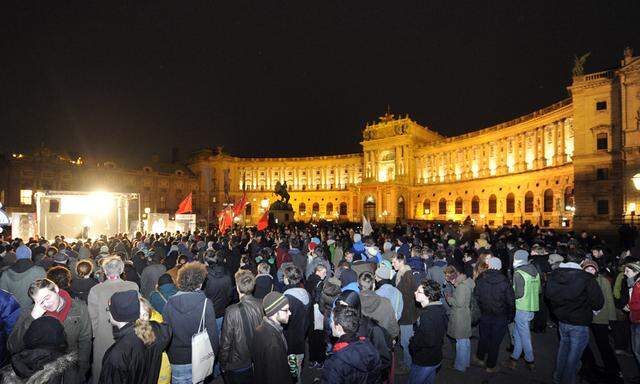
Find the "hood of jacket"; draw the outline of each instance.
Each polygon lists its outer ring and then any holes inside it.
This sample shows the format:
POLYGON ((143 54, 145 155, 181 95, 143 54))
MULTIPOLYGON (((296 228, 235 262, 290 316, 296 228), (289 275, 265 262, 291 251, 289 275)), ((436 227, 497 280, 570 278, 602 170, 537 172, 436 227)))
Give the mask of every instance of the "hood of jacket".
POLYGON ((78 355, 77 351, 71 352, 67 354, 46 349, 35 349, 31 350, 25 350, 15 355, 12 359, 12 364, 3 369, 3 383, 21 383, 21 378, 29 377, 29 383, 47 383, 53 378, 62 374, 69 368, 76 366, 78 359, 78 355))
POLYGON ((217 278, 222 277, 226 275, 226 270, 224 266, 219 264, 214 263, 208 266, 208 276, 211 278, 217 278))
POLYGON ((538 271, 536 267, 534 265, 530 264, 525 264, 516 268, 516 270, 522 271, 528 274, 533 277, 535 277, 538 275, 538 271))
POLYGON ((370 372, 374 372, 378 367, 379 363, 379 355, 376 349, 368 342, 358 340, 349 343, 348 345, 340 349, 334 356, 336 358, 342 363, 363 374, 370 372))
POLYGON ((363 243, 361 242, 357 242, 353 244, 353 248, 356 252, 361 253, 365 251, 365 248, 363 243))
POLYGON ((294 297, 300 301, 304 306, 308 305, 310 301, 308 292, 303 288, 297 287, 293 287, 295 288, 290 288, 285 291, 284 294, 287 295, 294 297))
POLYGON ((361 290, 360 292, 362 308, 362 313, 373 313, 378 309, 382 302, 382 297, 372 291, 367 291, 361 290))
POLYGON ((158 287, 158 291, 167 299, 172 296, 175 295, 178 291, 176 285, 172 283, 167 283, 169 284, 164 284, 158 287))
MULTIPOLYGON (((9 269, 9 271, 12 271, 18 274, 24 273, 32 267, 34 266, 34 263, 29 259, 20 259, 15 262, 9 269)), ((15 278, 14 275, 9 275, 13 278, 15 278)), ((17 277, 20 278, 22 277, 17 277)))
POLYGON ((499 270, 488 269, 482 273, 483 277, 482 275, 483 280, 490 284, 502 284, 506 278, 499 270))
POLYGON ((172 303, 174 308, 180 313, 184 315, 197 309, 196 313, 201 313, 203 303, 206 297, 203 291, 188 292, 178 291, 172 298, 172 303))
POLYGON ((550 280, 553 279, 558 285, 558 289, 553 290, 554 300, 574 300, 575 298, 576 292, 582 292, 590 279, 594 279, 595 277, 587 272, 583 271, 582 269, 566 268, 558 268, 551 273, 550 280))

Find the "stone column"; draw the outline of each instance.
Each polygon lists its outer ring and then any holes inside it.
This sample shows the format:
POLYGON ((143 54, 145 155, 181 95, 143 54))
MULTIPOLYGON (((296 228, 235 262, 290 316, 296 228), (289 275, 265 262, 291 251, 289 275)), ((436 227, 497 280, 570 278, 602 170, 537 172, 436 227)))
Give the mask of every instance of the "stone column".
POLYGON ((503 139, 498 140, 497 149, 497 155, 498 159, 497 163, 497 175, 503 175, 507 173, 507 156, 508 152, 507 142, 505 138, 501 138, 503 139))
POLYGON ((561 165, 566 163, 565 146, 565 138, 564 119, 556 123, 557 130, 557 135, 556 137, 558 142, 556 146, 556 165, 561 165))

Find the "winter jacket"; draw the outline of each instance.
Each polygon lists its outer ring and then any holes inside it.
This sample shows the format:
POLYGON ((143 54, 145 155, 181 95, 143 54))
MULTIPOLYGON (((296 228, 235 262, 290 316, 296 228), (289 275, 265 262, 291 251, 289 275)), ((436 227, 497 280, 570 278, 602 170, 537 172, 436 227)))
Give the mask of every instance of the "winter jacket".
POLYGON ((308 258, 307 260, 307 255, 303 254, 299 249, 295 248, 291 248, 288 252, 291 260, 295 266, 299 268, 301 272, 306 272, 307 268, 308 258))
POLYGON ((163 313, 165 305, 169 298, 176 294, 178 290, 174 283, 171 283, 160 285, 157 290, 155 290, 151 293, 149 301, 154 309, 161 314, 163 313))
POLYGON ((601 274, 596 275, 596 280, 602 292, 604 299, 604 304, 602 309, 598 313, 594 315, 592 323, 598 324, 609 325, 609 321, 615 321, 617 318, 616 314, 616 310, 613 298, 612 289, 610 281, 604 276, 601 274))
POLYGON ((357 334, 359 338, 366 338, 374 347, 377 351, 380 357, 380 365, 381 379, 388 376, 392 364, 393 340, 390 334, 374 320, 366 316, 361 316, 357 334))
POLYGON ((305 339, 310 323, 311 314, 310 313, 312 307, 308 293, 304 288, 294 287, 289 287, 283 294, 287 296, 291 313, 288 323, 284 325, 284 335, 288 346, 288 350, 287 354, 305 354, 305 339))
MULTIPOLYGON (((113 327, 109 321, 109 314, 106 310, 110 299, 114 293, 132 290, 138 290, 138 286, 132 282, 116 279, 118 280, 107 280, 95 286, 90 290, 88 298, 88 310, 94 337, 93 344, 93 356, 104 356, 105 352, 115 341, 113 335, 113 327)), ((102 359, 98 358, 93 358, 92 371, 93 382, 97 384, 100 374, 102 359)))
POLYGON ((251 355, 251 346, 253 342, 253 331, 262 322, 263 311, 261 302, 249 295, 242 297, 239 303, 229 306, 225 312, 225 317, 220 338, 220 352, 218 356, 218 360, 223 370, 236 370, 250 367, 252 362, 251 355))
POLYGON ((78 376, 78 352, 74 351, 64 354, 48 349, 35 349, 31 350, 25 350, 17 354, 12 357, 12 364, 5 367, 0 371, 1 384, 80 384, 84 383, 84 377, 78 376))
POLYGON ((383 284, 375 291, 379 296, 387 298, 390 302, 392 306, 396 318, 398 321, 401 317, 403 309, 403 297, 400 291, 395 287, 388 283, 387 284, 383 284))
POLYGON ((75 297, 79 298, 85 303, 87 303, 89 294, 91 288, 99 283, 96 279, 92 277, 84 278, 74 277, 71 282, 71 290, 70 294, 75 297))
POLYGON ((331 276, 332 275, 331 271, 331 266, 328 260, 321 256, 315 256, 307 265, 305 274, 305 278, 310 278, 308 277, 314 273, 315 273, 315 268, 316 266, 321 264, 325 266, 327 271, 327 276, 331 276))
POLYGON ((447 328, 447 320, 445 308, 440 302, 436 302, 425 307, 420 317, 420 321, 416 331, 409 341, 409 351, 411 355, 412 363, 421 366, 434 366, 440 364, 442 360, 442 349, 447 328))
POLYGON ((325 362, 320 381, 321 383, 340 384, 354 383, 371 384, 378 383, 380 379, 380 358, 378 352, 368 340, 359 338, 355 335, 342 335, 334 345, 332 351, 325 362))
POLYGON ((428 269, 426 278, 437 282, 440 284, 441 288, 445 286, 446 282, 444 273, 444 269, 447 265, 447 262, 444 260, 435 260, 432 266, 428 269))
MULTIPOLYGON (((99 384, 123 384, 128 383, 133 384, 144 383, 148 383, 153 374, 150 366, 145 355, 145 346, 135 333, 134 328, 134 323, 129 323, 122 328, 113 331, 116 342, 107 350, 102 359, 102 368, 99 380, 99 384)), ((157 364, 159 369, 159 361, 157 364)))
POLYGON ((365 260, 366 258, 365 251, 366 253, 365 248, 362 242, 361 241, 353 244, 352 250, 354 254, 353 260, 365 260))
POLYGON ((475 286, 474 280, 465 276, 460 278, 464 280, 459 281, 452 296, 448 297, 447 301, 451 309, 449 316, 448 328, 448 335, 455 339, 467 339, 471 337, 471 321, 472 323, 470 304, 475 286))
POLYGON ((6 342, 8 337, 11 333, 20 316, 20 308, 18 303, 14 296, 8 292, 0 290, 0 366, 1 368, 9 357, 9 355, 6 350, 6 342))
POLYGON ((362 314, 373 319, 381 326, 394 338, 399 335, 399 326, 390 302, 387 298, 382 297, 371 291, 366 291, 362 290, 360 294, 362 314))
POLYGON ((167 351, 171 364, 191 364, 191 339, 193 335, 197 333, 201 319, 204 305, 206 299, 205 321, 205 325, 213 351, 217 356, 219 343, 218 334, 216 325, 214 308, 211 302, 202 291, 188 292, 179 291, 167 301, 164 308, 163 315, 164 320, 171 328, 173 336, 167 351))
POLYGON ((480 274, 475 281, 474 295, 483 316, 484 315, 498 317, 503 317, 510 321, 514 319, 515 315, 515 298, 513 289, 506 276, 498 270, 488 269, 480 274))
POLYGON ((206 282, 203 289, 206 296, 212 301, 215 311, 216 318, 224 316, 225 310, 232 298, 234 290, 231 278, 227 273, 223 265, 213 264, 207 267, 208 274, 206 282))
POLYGON ((140 292, 144 298, 149 299, 151 294, 155 289, 158 282, 159 277, 166 272, 166 267, 161 264, 152 264, 145 267, 141 275, 140 282, 140 292))
MULTIPOLYGON (((84 375, 89 368, 92 342, 92 331, 91 322, 86 304, 78 299, 71 299, 71 307, 63 323, 68 351, 78 351, 78 360, 77 364, 81 375, 84 375)), ((12 354, 18 353, 24 349, 23 336, 31 324, 34 320, 30 311, 21 311, 20 317, 15 325, 11 334, 8 339, 7 348, 12 354)))
POLYGON ((27 259, 16 260, 16 263, 3 273, 0 279, 0 289, 4 290, 13 294, 18 302, 22 310, 30 310, 33 306, 33 302, 28 293, 28 288, 35 280, 45 278, 45 270, 41 267, 35 266, 31 260, 27 259))
POLYGON ((640 323, 640 278, 634 284, 632 289, 628 303, 629 309, 630 310, 629 314, 629 318, 630 322, 636 324, 640 323))
POLYGON ((417 310, 415 302, 415 292, 418 286, 411 272, 411 268, 405 264, 396 274, 396 288, 401 292, 403 300, 403 306, 401 318, 398 320, 399 325, 413 325, 417 319, 417 310))
POLYGON ((155 337, 155 341, 150 345, 145 347, 145 351, 144 351, 147 370, 145 384, 155 384, 159 382, 160 373, 162 368, 169 368, 162 366, 163 362, 163 355, 168 346, 172 336, 170 327, 166 324, 160 323, 151 320, 150 324, 152 327, 155 337))
POLYGON ((283 334, 282 327, 278 324, 273 323, 270 319, 263 317, 262 322, 255 328, 251 350, 254 367, 253 376, 255 384, 291 384, 294 382, 290 373, 287 354, 287 344, 283 334))
POLYGON ((253 295, 256 299, 261 300, 270 292, 274 291, 274 284, 273 277, 268 274, 260 274, 256 276, 256 281, 254 291, 254 295, 253 295))
POLYGON ((561 263, 559 267, 550 274, 546 287, 545 295, 549 302, 551 309, 560 322, 575 325, 587 326, 593 321, 593 311, 598 311, 604 306, 604 298, 601 290, 596 281, 594 276, 587 272, 583 271, 579 265, 575 263, 561 263))

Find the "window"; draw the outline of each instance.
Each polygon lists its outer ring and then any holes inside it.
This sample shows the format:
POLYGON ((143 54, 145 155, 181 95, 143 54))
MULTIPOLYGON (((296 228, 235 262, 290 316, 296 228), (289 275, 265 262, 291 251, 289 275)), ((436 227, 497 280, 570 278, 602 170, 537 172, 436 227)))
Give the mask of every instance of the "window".
POLYGON ((423 212, 426 216, 427 215, 430 213, 430 201, 429 199, 425 199, 423 202, 423 212))
POLYGON ((339 204, 339 214, 342 216, 346 216, 348 213, 347 207, 347 203, 343 202, 339 204))
POLYGON ((533 192, 530 191, 525 194, 525 198, 524 203, 525 213, 532 213, 534 209, 534 197, 533 192))
POLYGON ((598 168, 596 174, 597 181, 598 180, 607 180, 608 178, 608 168, 598 168))
POLYGON ((25 205, 31 205, 32 203, 32 194, 33 194, 32 190, 24 189, 25 190, 20 190, 20 204, 25 205))
POLYGON ((544 193, 544 202, 543 211, 546 212, 552 212, 553 210, 553 192, 551 189, 547 189, 544 193))
POLYGON ((474 196, 472 199, 471 206, 471 213, 474 214, 479 214, 480 208, 480 201, 478 196, 474 196))
POLYGON ((514 213, 515 211, 515 200, 514 195, 513 193, 509 193, 506 198, 506 213, 514 213))
POLYGON ((159 209, 166 209, 166 196, 162 195, 160 195, 159 198, 159 209))
POLYGON ((328 215, 332 215, 333 213, 333 204, 330 202, 326 204, 326 214, 328 215))
POLYGON ((597 150, 608 150, 608 134, 606 133, 598 133, 597 136, 597 150))
POLYGON ((445 215, 447 210, 447 204, 445 199, 443 197, 439 202, 439 214, 441 215, 445 215))
POLYGON ((455 214, 462 214, 463 208, 463 202, 461 198, 460 197, 456 199, 455 204, 455 214))
POLYGON ((564 194, 565 210, 569 210, 573 209, 574 204, 573 189, 570 187, 566 187, 564 194))
POLYGON ((488 205, 488 213, 494 214, 497 213, 497 199, 495 195, 491 195, 489 198, 488 205))
POLYGON ((245 216, 251 216, 252 212, 252 209, 251 204, 247 204, 245 207, 245 216))
POLYGON ((306 207, 305 203, 300 203, 298 209, 299 214, 302 214, 306 212, 306 207))
POLYGON ((319 212, 319 203, 313 203, 312 208, 312 213, 314 214, 318 214, 319 212))
POLYGON ((609 213, 609 202, 610 201, 602 199, 604 200, 598 200, 597 203, 597 214, 602 215, 610 214, 609 213))
POLYGON ((596 102, 596 110, 598 111, 602 111, 607 109, 607 102, 605 101, 600 101, 596 102))

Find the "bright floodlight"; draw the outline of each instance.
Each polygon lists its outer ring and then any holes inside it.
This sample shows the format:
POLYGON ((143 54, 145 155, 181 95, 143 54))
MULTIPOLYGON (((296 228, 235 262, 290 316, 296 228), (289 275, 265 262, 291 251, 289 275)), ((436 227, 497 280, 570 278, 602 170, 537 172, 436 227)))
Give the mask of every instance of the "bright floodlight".
POLYGON ((633 183, 636 190, 640 190, 640 173, 636 173, 632 178, 633 183))

